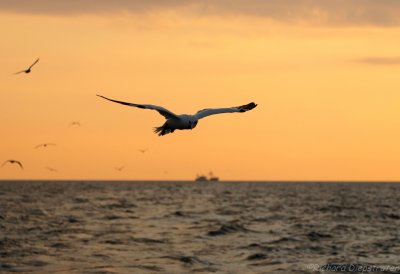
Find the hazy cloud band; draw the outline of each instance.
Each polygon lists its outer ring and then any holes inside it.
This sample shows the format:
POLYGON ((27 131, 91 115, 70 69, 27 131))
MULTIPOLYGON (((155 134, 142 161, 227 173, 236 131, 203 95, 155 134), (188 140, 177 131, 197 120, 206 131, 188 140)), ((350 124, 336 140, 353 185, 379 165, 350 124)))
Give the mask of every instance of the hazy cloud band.
POLYGON ((400 57, 371 57, 367 58, 356 60, 357 62, 365 64, 374 65, 400 65, 400 57))
POLYGON ((101 14, 122 12, 136 14, 140 14, 166 10, 186 11, 205 16, 211 15, 216 16, 253 16, 286 22, 303 22, 334 25, 358 25, 395 26, 400 25, 400 0, 278 0, 274 1, 270 0, 154 0, 0 0, 0 11, 7 12, 58 15, 93 14, 101 14))

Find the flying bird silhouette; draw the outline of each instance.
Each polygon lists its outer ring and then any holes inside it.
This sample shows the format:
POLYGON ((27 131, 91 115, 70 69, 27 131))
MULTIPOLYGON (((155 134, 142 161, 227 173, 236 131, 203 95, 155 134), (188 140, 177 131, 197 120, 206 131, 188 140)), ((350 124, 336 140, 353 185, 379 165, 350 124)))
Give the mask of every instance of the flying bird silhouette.
POLYGON ((180 130, 191 129, 195 128, 197 124, 199 119, 212 115, 226 113, 245 112, 253 109, 258 105, 253 102, 245 105, 234 107, 226 108, 204 109, 199 111, 193 115, 189 115, 185 114, 177 115, 163 107, 159 106, 144 104, 139 104, 131 103, 110 99, 101 95, 96 95, 102 98, 113 102, 129 106, 144 109, 150 109, 155 110, 165 117, 166 121, 162 126, 154 128, 154 132, 160 136, 162 136, 173 132, 178 129, 180 130))
POLYGON ((71 126, 81 126, 80 122, 74 121, 75 122, 71 122, 70 125, 71 126))
POLYGON ((124 169, 124 166, 120 166, 122 167, 115 167, 116 170, 120 172, 124 169))
POLYGON ((35 149, 42 147, 45 147, 43 148, 50 146, 54 146, 57 144, 51 143, 42 143, 44 144, 40 144, 36 146, 35 145, 35 149))
POLYGON ((21 169, 23 169, 23 166, 21 162, 16 160, 8 160, 6 161, 2 164, 2 168, 5 164, 9 163, 12 164, 16 164, 20 166, 21 169))
POLYGON ((39 58, 30 66, 28 67, 30 68, 14 73, 15 74, 26 73, 30 73, 32 68, 39 60, 39 58))
POLYGON ((144 154, 146 151, 147 153, 148 148, 144 148, 146 149, 138 149, 138 151, 144 154))
POLYGON ((47 170, 51 172, 58 172, 58 170, 50 167, 46 167, 47 170))

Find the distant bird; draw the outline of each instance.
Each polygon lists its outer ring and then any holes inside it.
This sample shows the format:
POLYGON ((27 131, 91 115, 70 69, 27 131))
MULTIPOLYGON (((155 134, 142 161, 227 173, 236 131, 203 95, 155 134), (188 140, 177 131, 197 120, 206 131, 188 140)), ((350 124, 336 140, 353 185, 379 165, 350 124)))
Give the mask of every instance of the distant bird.
POLYGON ((31 68, 39 61, 39 57, 31 66, 30 65, 28 69, 24 70, 14 73, 15 74, 25 73, 29 73, 31 72, 31 68))
POLYGON ((70 123, 70 126, 81 126, 80 122, 74 121, 70 123))
POLYGON ((46 167, 47 170, 51 172, 59 172, 55 169, 50 167, 46 167))
POLYGON ((16 164, 20 166, 21 169, 23 169, 23 166, 21 162, 16 160, 8 160, 6 161, 2 164, 2 168, 5 164, 9 163, 12 164, 16 164))
POLYGON ((146 151, 147 153, 148 148, 144 148, 146 149, 138 149, 138 151, 144 154, 146 151))
POLYGON ((116 170, 120 172, 124 169, 124 166, 120 166, 122 167, 115 167, 116 170))
POLYGON ((35 149, 42 147, 46 148, 46 147, 50 146, 54 146, 57 144, 51 143, 42 143, 44 144, 40 144, 36 146, 35 145, 35 149))
POLYGON ((253 102, 248 104, 236 107, 225 108, 209 109, 204 109, 199 111, 193 115, 181 114, 183 115, 177 115, 170 111, 160 106, 151 105, 145 104, 138 104, 119 101, 115 100, 99 95, 96 95, 102 98, 113 102, 129 106, 145 109, 150 109, 155 110, 165 117, 167 121, 163 125, 159 127, 154 127, 154 132, 161 136, 172 133, 177 129, 182 130, 195 128, 197 124, 199 119, 212 115, 225 113, 244 112, 254 109, 258 105, 253 102))

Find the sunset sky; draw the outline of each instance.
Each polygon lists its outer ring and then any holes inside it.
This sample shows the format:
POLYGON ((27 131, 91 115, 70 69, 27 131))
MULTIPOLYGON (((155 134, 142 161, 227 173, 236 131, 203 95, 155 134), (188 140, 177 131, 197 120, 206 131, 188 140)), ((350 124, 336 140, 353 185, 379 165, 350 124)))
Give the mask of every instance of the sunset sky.
POLYGON ((8 164, 0 168, 0 179, 77 179, 192 180, 198 174, 213 172, 224 180, 400 180, 400 0, 281 0, 277 1, 251 0, 165 1, 91 0, 0 0, 0 64, 0 164, 9 159, 20 160, 26 169, 8 164), (153 127, 162 125, 165 119, 154 111, 127 107, 100 99, 97 94, 124 101, 160 105, 174 112, 191 114, 208 107, 228 107, 257 102, 258 108, 242 114, 226 114, 208 117, 200 121, 194 130, 179 131, 160 137, 153 133, 153 127), (12 74, 28 67, 37 58, 41 58, 30 74, 12 74), (35 150, 36 145, 49 142, 58 145, 35 150), (79 121, 81 126, 69 126, 72 121, 79 121), (121 173, 114 168, 125 166, 121 173), (145 154, 137 150, 149 148, 145 154), (59 170, 52 173, 47 167, 59 170))

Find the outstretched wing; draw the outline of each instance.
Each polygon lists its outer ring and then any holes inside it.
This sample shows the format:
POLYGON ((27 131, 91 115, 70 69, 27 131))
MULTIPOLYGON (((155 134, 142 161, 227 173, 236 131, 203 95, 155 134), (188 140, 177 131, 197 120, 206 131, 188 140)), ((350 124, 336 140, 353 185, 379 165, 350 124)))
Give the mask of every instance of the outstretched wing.
POLYGON ((26 72, 26 70, 24 70, 14 73, 14 75, 26 72))
POLYGON ((14 163, 18 164, 21 168, 22 169, 24 169, 22 163, 19 161, 14 161, 14 163))
POLYGON ((244 105, 236 107, 226 108, 208 109, 204 109, 197 112, 194 116, 198 119, 199 119, 212 115, 226 113, 245 112, 251 110, 257 106, 258 105, 253 102, 250 103, 245 105, 244 105))
POLYGON ((39 61, 39 57, 29 68, 30 69, 39 61))
POLYGON ((145 109, 150 109, 158 111, 159 113, 167 119, 171 118, 175 118, 179 119, 179 117, 175 114, 168 110, 160 106, 151 105, 145 104, 139 104, 124 102, 116 100, 110 99, 106 97, 100 95, 96 95, 107 100, 121 104, 134 107, 145 109))

